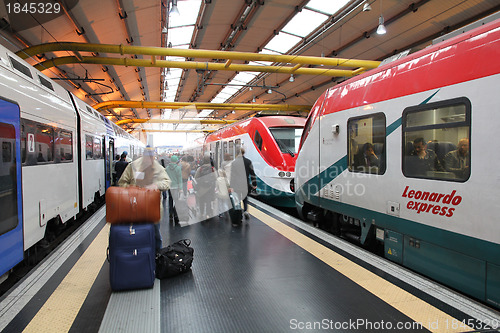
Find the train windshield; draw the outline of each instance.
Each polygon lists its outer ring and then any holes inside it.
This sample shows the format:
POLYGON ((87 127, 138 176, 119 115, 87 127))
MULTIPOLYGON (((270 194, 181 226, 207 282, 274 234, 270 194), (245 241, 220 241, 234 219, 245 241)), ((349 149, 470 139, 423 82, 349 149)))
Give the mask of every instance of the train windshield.
POLYGON ((295 154, 298 152, 301 136, 303 131, 302 127, 273 127, 269 129, 274 138, 282 153, 295 154))

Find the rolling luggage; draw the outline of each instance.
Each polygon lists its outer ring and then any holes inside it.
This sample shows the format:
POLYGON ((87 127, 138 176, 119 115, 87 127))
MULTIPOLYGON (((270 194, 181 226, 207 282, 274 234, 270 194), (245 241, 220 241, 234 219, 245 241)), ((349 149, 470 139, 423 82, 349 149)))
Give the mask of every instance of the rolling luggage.
POLYGON ((241 225, 243 216, 243 211, 241 205, 241 201, 238 196, 234 191, 229 193, 229 197, 231 202, 231 206, 229 210, 229 214, 231 221, 232 225, 235 226, 241 225))
POLYGON ((109 187, 106 192, 106 221, 109 223, 148 223, 160 221, 160 208, 161 194, 159 190, 154 190, 136 187, 109 187))
POLYGON ((187 222, 189 219, 189 208, 186 200, 178 200, 175 205, 175 207, 177 215, 179 221, 182 221, 187 222))
POLYGON ((108 260, 110 263, 110 282, 113 291, 149 288, 153 286, 155 278, 155 231, 154 224, 151 223, 147 224, 112 224, 110 229, 108 255, 108 260))

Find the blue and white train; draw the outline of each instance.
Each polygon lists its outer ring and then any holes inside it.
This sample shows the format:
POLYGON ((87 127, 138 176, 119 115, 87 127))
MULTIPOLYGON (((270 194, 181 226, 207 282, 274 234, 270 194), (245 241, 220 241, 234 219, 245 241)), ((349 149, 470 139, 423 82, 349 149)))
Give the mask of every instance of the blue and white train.
POLYGON ((42 240, 47 241, 47 227, 52 224, 65 223, 91 207, 104 195, 106 188, 110 187, 113 157, 126 149, 132 157, 140 154, 144 145, 104 117, 94 109, 58 84, 35 69, 4 47, 0 47, 0 136, 2 155, 0 162, 0 256, 0 280, 5 279, 11 269, 27 256, 30 249, 42 240))
POLYGON ((326 229, 367 246, 370 242, 382 244, 386 258, 401 264, 500 309, 500 225, 497 213, 500 209, 500 190, 497 160, 500 70, 500 20, 496 20, 379 67, 328 89, 316 102, 305 125, 295 171, 296 205, 301 216, 316 221, 326 229))

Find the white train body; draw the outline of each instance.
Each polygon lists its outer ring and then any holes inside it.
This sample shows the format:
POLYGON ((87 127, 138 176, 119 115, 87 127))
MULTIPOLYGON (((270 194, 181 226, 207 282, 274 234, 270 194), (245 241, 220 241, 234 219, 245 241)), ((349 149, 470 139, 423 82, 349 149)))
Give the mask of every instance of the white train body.
POLYGON ((500 22, 497 21, 378 68, 334 87, 325 92, 316 103, 306 124, 296 168, 296 202, 300 215, 317 217, 328 229, 366 245, 370 241, 384 242, 384 256, 495 306, 500 307, 500 229, 497 212, 500 208, 495 144, 498 121, 499 104, 497 99, 500 80, 500 22), (428 171, 413 168, 421 162, 411 152, 419 137, 425 138, 428 153, 433 147, 437 160, 428 171), (469 140, 469 156, 464 160, 468 167, 461 170, 451 170, 446 154, 455 150, 461 138, 469 140), (376 166, 370 166, 367 157, 361 151, 365 142, 371 144, 378 158, 376 166), (356 165, 356 156, 365 156, 364 165, 356 165))
POLYGON ((96 111, 50 79, 34 69, 7 49, 0 47, 0 136, 2 151, 2 158, 0 164, 0 212, 0 256, 2 260, 0 267, 0 277, 23 259, 28 250, 41 240, 47 237, 47 226, 52 223, 57 224, 67 222, 102 198, 110 182, 111 163, 116 150, 113 145, 115 140, 130 150, 140 151, 144 145, 111 123, 96 111), (87 138, 92 142, 92 146, 87 146, 87 138), (88 151, 92 152, 92 156, 87 155, 88 151))

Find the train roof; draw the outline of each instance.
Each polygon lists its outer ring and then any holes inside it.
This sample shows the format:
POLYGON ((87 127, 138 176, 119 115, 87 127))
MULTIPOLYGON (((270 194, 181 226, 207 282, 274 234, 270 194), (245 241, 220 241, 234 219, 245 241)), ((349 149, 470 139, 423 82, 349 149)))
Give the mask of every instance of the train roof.
MULTIPOLYGON (((500 62, 493 60, 500 58, 500 19, 492 22, 419 51, 350 79, 325 91, 316 104, 321 103, 326 96, 327 103, 335 103, 335 108, 324 107, 326 113, 336 112, 348 109, 412 94, 500 73, 500 62)), ((318 106, 314 105, 313 110, 318 106)))
POLYGON ((249 132, 249 128, 254 128, 258 122, 267 128, 276 127, 304 127, 306 120, 306 118, 291 116, 268 116, 254 117, 237 122, 226 126, 206 136, 205 142, 210 142, 243 134, 249 132))

